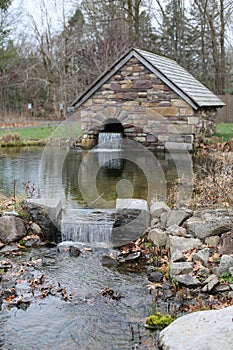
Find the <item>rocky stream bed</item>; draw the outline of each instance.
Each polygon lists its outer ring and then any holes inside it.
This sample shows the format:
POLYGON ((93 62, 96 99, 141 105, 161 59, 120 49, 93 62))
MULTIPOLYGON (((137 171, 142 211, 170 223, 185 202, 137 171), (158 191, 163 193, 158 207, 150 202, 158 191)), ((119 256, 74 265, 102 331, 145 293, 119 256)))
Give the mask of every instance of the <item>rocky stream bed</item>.
MULTIPOLYGON (((143 287, 153 306, 153 310, 147 316, 155 315, 159 312, 163 315, 170 315, 174 321, 162 331, 158 324, 149 323, 150 328, 157 334, 152 343, 145 348, 145 343, 138 341, 137 345, 139 349, 150 349, 154 348, 179 350, 206 349, 207 343, 210 349, 232 349, 233 343, 233 229, 233 211, 226 209, 216 209, 192 211, 186 208, 171 210, 164 202, 153 202, 150 208, 150 226, 141 236, 138 240, 130 242, 120 247, 101 251, 98 256, 98 260, 104 268, 125 274, 129 273, 140 274, 143 278, 143 287)), ((37 301, 52 297, 72 304, 74 297, 72 288, 45 275, 41 266, 40 249, 49 249, 59 255, 72 257, 72 259, 82 259, 93 254, 92 247, 78 245, 72 242, 56 244, 45 239, 42 229, 37 223, 23 220, 16 215, 9 215, 5 213, 0 218, 0 273, 1 293, 0 304, 2 310, 15 308, 25 310, 29 308, 37 301), (35 259, 31 254, 25 256, 25 252, 36 249, 37 253, 35 259)), ((95 294, 95 298, 106 298, 112 302, 121 303, 125 296, 109 283, 95 294)), ((146 316, 137 323, 144 327, 146 316)))

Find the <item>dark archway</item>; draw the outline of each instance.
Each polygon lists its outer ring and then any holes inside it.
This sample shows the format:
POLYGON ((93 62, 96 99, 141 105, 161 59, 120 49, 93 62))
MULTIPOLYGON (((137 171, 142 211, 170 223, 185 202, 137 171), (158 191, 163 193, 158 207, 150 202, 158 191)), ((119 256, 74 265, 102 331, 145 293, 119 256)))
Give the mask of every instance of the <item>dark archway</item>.
POLYGON ((104 126, 103 132, 118 133, 122 133, 124 132, 124 128, 121 122, 119 122, 119 120, 115 118, 108 118, 104 123, 103 128, 104 126))

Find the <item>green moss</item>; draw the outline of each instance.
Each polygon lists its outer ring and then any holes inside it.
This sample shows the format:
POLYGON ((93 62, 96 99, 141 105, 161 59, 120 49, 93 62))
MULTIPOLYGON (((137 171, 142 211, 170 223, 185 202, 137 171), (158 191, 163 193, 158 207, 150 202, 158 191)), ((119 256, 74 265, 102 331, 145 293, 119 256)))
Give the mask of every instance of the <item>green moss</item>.
POLYGON ((168 314, 166 314, 164 315, 159 312, 156 312, 155 315, 153 315, 149 316, 146 320, 146 327, 148 328, 160 330, 166 327, 174 321, 175 319, 168 314))
POLYGON ((6 273, 7 272, 3 269, 0 269, 0 274, 2 274, 2 275, 6 273))
POLYGON ((170 277, 170 263, 169 263, 166 268, 165 275, 166 279, 169 279, 170 277))
POLYGON ((151 242, 146 242, 145 244, 145 248, 146 247, 150 249, 153 248, 153 243, 151 242))
POLYGON ((232 284, 233 284, 233 275, 232 277, 231 273, 227 272, 222 274, 221 273, 220 278, 222 282, 226 282, 232 284))

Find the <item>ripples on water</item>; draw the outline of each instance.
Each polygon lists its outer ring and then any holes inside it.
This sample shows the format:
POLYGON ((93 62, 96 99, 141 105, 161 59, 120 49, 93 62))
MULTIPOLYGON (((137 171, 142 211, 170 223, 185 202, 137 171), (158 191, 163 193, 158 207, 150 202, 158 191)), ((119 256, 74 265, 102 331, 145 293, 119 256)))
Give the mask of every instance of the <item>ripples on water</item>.
POLYGON ((40 270, 57 284, 58 282, 73 296, 73 300, 66 302, 56 297, 48 297, 43 300, 34 300, 26 311, 15 308, 2 312, 0 320, 1 327, 0 338, 1 350, 23 350, 27 349, 44 350, 62 349, 73 350, 78 349, 82 350, 125 349, 155 349, 156 337, 155 333, 150 334, 144 327, 145 319, 151 310, 151 297, 146 287, 147 280, 145 274, 120 273, 116 270, 111 270, 102 266, 100 260, 106 249, 93 248, 93 253, 85 253, 76 259, 62 254, 57 254, 55 249, 48 250, 42 249, 32 251, 24 259, 33 256, 33 258, 42 257, 43 261, 40 270), (110 299, 101 295, 102 288, 111 288, 122 295, 122 299, 118 301, 110 299))

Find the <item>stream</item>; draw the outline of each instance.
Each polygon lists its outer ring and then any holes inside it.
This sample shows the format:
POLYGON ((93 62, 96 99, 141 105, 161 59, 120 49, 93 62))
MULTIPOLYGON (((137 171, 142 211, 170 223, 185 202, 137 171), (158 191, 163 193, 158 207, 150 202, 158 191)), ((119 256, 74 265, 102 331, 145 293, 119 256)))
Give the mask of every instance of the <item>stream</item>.
MULTIPOLYGON (((121 269, 104 267, 101 263, 103 255, 109 254, 112 249, 109 244, 99 244, 95 241, 91 246, 92 251, 85 250, 85 243, 78 243, 83 253, 78 258, 57 252, 57 247, 30 249, 19 256, 11 257, 19 264, 25 261, 43 259, 36 269, 54 283, 66 289, 71 298, 66 301, 56 296, 49 296, 44 299, 35 298, 26 310, 4 307, 0 314, 0 348, 4 350, 55 350, 62 349, 73 350, 77 349, 82 350, 156 349, 158 334, 147 330, 144 326, 145 319, 154 312, 151 295, 147 288, 148 280, 144 270, 135 271, 129 268, 121 269), (101 293, 106 288, 112 289, 120 298, 115 300, 101 293)), ((114 208, 116 197, 150 199, 159 193, 162 200, 166 195, 167 189, 177 178, 176 160, 159 154, 154 158, 139 152, 116 161, 117 157, 106 153, 90 152, 85 159, 85 152, 63 149, 45 150, 36 148, 6 149, 0 151, 0 182, 1 192, 8 196, 25 194, 25 183, 29 181, 29 188, 33 195, 39 191, 52 198, 61 198, 64 206, 69 209, 84 208, 91 205, 100 208, 114 208), (100 199, 100 204, 96 199, 96 193, 100 199), (94 173, 95 178, 94 187, 92 181, 94 173)), ((28 293, 21 284, 22 293, 28 293)), ((185 161, 179 158, 179 164, 185 161)), ((181 169, 187 169, 186 165, 181 169)))
POLYGON ((101 264, 101 256, 108 251, 99 247, 93 249, 92 253, 87 253, 75 258, 57 253, 56 248, 44 249, 46 248, 33 249, 24 256, 16 259, 34 259, 41 258, 42 262, 38 269, 48 278, 66 288, 72 299, 68 301, 62 300, 58 297, 49 296, 42 300, 35 299, 25 311, 17 308, 5 309, 0 313, 0 348, 4 350, 46 349, 50 350, 54 349, 78 349, 82 350, 95 349, 155 349, 156 339, 156 333, 150 333, 144 326, 145 319, 152 311, 152 299, 146 287, 148 282, 144 273, 131 273, 127 271, 121 273, 117 270, 105 268, 101 264), (105 288, 110 288, 123 297, 118 301, 101 295, 101 291, 105 288))

